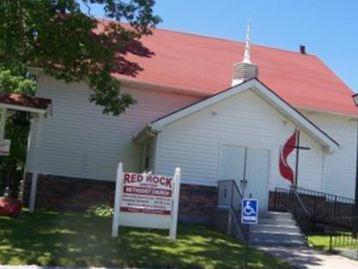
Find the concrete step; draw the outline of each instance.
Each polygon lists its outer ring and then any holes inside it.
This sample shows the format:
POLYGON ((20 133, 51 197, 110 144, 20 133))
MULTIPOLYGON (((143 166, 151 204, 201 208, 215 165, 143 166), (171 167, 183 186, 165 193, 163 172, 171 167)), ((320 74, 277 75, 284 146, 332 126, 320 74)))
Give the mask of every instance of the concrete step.
MULTIPOLYGON (((262 212, 259 216, 259 220, 257 225, 250 225, 250 244, 258 246, 307 246, 307 243, 304 234, 303 234, 290 213, 278 212, 262 212)), ((234 236, 243 240, 244 236, 239 224, 241 220, 239 215, 235 217, 233 222, 233 226, 230 231, 234 236)), ((226 223, 224 226, 227 227, 226 223)))
POLYGON ((301 232, 295 221, 290 213, 280 212, 262 212, 259 217, 259 224, 251 226, 250 233, 250 244, 261 246, 273 245, 276 246, 306 246, 306 241, 305 236, 301 232))
POLYGON ((265 212, 260 213, 259 218, 260 219, 267 219, 284 220, 292 220, 293 218, 291 213, 284 212, 280 212, 269 211, 265 212))
POLYGON ((296 222, 292 219, 275 219, 263 218, 259 218, 258 223, 258 224, 269 225, 281 225, 292 226, 296 226, 296 222))
POLYGON ((250 231, 250 237, 253 238, 266 238, 278 240, 289 238, 294 239, 303 239, 305 238, 304 235, 299 232, 286 232, 288 233, 282 232, 273 232, 255 231, 250 231))
POLYGON ((261 231, 262 232, 279 232, 283 233, 300 232, 300 228, 295 225, 285 225, 277 224, 279 225, 271 224, 259 224, 257 225, 252 225, 250 229, 253 232, 261 231))
POLYGON ((296 229, 285 230, 272 228, 273 229, 251 229, 250 232, 250 236, 255 237, 274 237, 278 239, 286 236, 289 237, 303 237, 304 239, 304 235, 298 228, 296 229))
POLYGON ((253 238, 250 242, 251 245, 260 246, 305 246, 307 245, 305 240, 296 240, 288 238, 287 238, 284 240, 276 241, 278 240, 271 239, 253 238))

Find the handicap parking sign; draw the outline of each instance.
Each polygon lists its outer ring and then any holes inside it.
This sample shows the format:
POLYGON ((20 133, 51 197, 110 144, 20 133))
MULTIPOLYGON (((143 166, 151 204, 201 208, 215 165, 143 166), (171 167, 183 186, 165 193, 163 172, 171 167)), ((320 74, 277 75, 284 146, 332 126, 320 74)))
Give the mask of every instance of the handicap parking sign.
POLYGON ((244 199, 242 200, 241 217, 241 222, 244 224, 258 224, 258 200, 256 199, 244 199))

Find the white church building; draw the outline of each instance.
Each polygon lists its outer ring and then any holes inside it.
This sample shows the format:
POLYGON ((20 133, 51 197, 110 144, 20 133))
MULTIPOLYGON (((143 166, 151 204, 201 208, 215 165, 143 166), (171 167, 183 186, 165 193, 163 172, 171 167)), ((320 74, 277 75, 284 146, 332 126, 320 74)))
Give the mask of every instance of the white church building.
MULTIPOLYGON (((112 203, 117 162, 123 162, 125 171, 152 171, 157 174, 171 175, 178 165, 182 170, 182 180, 180 202, 180 213, 183 218, 193 218, 210 219, 216 207, 218 182, 225 179, 248 180, 246 193, 260 200, 260 210, 268 210, 269 194, 277 187, 289 188, 291 183, 283 177, 279 167, 280 157, 283 146, 296 129, 300 131, 300 145, 308 149, 299 151, 297 182, 298 187, 354 198, 358 111, 353 102, 351 89, 342 81, 317 57, 306 53, 304 46, 297 52, 250 44, 216 38, 156 29, 151 36, 142 38, 143 45, 152 53, 147 58, 128 53, 127 60, 138 64, 143 69, 134 76, 116 73, 112 74, 122 82, 122 90, 134 96, 138 102, 118 117, 101 114, 103 109, 87 101, 90 91, 85 83, 67 84, 44 75, 38 75, 39 88, 38 96, 52 99, 51 115, 32 124, 31 135, 39 138, 31 140, 26 169, 28 175, 26 183, 28 194, 31 187, 37 191, 36 206, 63 209, 84 209, 91 205, 103 203, 112 203)), ((295 169, 296 155, 295 150, 287 160, 289 166, 295 169)))

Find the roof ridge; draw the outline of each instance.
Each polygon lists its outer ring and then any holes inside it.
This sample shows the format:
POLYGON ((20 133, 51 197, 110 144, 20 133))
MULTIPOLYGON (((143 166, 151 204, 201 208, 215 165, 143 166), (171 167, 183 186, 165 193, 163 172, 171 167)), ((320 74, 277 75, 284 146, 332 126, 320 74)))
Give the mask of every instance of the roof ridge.
MULTIPOLYGON (((165 28, 154 27, 153 29, 152 27, 152 31, 158 31, 169 32, 184 35, 191 36, 208 39, 222 41, 234 43, 240 43, 244 45, 245 41, 236 40, 228 38, 215 36, 191 32, 187 32, 183 30, 177 30, 165 28)), ((252 47, 258 47, 286 52, 300 55, 302 54, 298 51, 275 47, 271 47, 263 44, 259 44, 251 42, 252 47)), ((115 21, 110 19, 96 18, 100 21, 106 21, 113 22, 111 21, 117 22, 115 21)), ((316 55, 307 53, 303 56, 314 56, 318 58, 316 55)), ((128 25, 130 24, 123 22, 119 22, 122 24, 128 25)))
MULTIPOLYGON (((191 32, 185 32, 181 30, 176 30, 165 28, 154 28, 151 30, 155 31, 159 31, 170 32, 179 34, 183 35, 187 35, 197 37, 214 40, 223 41, 234 43, 240 43, 244 45, 245 42, 243 41, 226 38, 222 37, 212 36, 204 34, 197 33, 191 32)), ((268 45, 259 44, 251 42, 252 47, 258 47, 275 50, 301 55, 302 54, 298 51, 291 50, 282 48, 267 46, 268 45)), ((313 56, 318 57, 314 54, 310 54, 308 53, 303 56, 309 56, 309 57, 313 56)))

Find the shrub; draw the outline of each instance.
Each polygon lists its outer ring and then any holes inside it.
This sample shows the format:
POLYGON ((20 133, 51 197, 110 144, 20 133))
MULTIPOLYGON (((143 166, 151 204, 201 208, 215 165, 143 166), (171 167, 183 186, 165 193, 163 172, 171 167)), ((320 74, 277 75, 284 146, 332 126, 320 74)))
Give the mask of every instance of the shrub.
POLYGON ((113 208, 108 204, 99 204, 97 205, 91 206, 87 211, 90 215, 102 217, 109 217, 113 216, 113 212, 114 212, 113 208))

